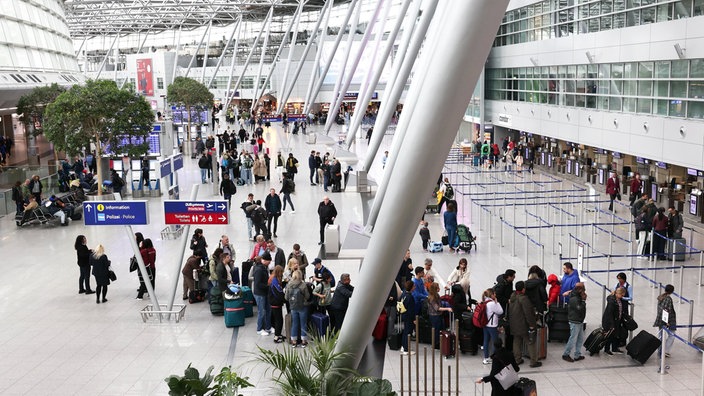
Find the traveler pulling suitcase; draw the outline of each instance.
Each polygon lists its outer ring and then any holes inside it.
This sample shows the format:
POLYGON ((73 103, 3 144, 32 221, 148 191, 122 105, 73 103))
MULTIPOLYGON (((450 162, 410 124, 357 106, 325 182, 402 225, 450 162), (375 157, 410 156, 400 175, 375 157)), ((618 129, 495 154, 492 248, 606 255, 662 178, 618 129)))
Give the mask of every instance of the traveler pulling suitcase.
POLYGON ((627 344, 626 349, 628 355, 642 364, 644 364, 656 350, 660 347, 661 343, 660 339, 644 330, 643 330, 627 344))
POLYGON ((613 330, 607 332, 602 329, 604 328, 597 328, 591 332, 591 333, 586 339, 583 345, 588 352, 592 355, 597 353, 605 346, 606 342, 610 335, 613 330))
POLYGON ((686 239, 682 238, 678 238, 680 239, 668 240, 667 251, 666 257, 668 261, 671 261, 674 253, 675 256, 675 261, 684 261, 686 257, 686 239))

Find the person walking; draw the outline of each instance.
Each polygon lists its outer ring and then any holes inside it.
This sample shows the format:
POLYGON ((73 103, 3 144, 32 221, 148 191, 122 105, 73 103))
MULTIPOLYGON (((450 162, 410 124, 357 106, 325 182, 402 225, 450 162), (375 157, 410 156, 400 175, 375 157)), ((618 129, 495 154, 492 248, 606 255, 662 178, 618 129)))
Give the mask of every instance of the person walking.
POLYGON ((96 293, 90 288, 90 269, 91 271, 90 259, 92 252, 91 250, 87 248, 87 238, 83 235, 78 235, 74 245, 77 255, 77 263, 80 269, 79 282, 79 294, 92 294, 96 293))
POLYGON ((280 191, 283 195, 283 212, 286 208, 286 203, 288 202, 291 209, 291 214, 295 213, 295 208, 293 203, 291 199, 291 194, 295 191, 295 186, 293 180, 288 177, 288 173, 283 173, 283 179, 282 186, 280 191))
POLYGON ((613 212, 613 203, 615 199, 621 199, 620 192, 620 183, 619 179, 616 175, 616 173, 612 171, 610 174, 608 181, 607 179, 606 192, 610 198, 610 202, 608 210, 613 212))
POLYGON ((615 353, 620 354, 624 353, 619 348, 620 339, 623 331, 622 320, 626 312, 626 304, 621 300, 625 294, 625 288, 618 287, 606 300, 606 307, 602 317, 602 327, 605 332, 611 331, 604 348, 607 355, 612 355, 615 353))
POLYGON ((571 291, 568 306, 568 320, 570 328, 570 335, 561 358, 568 362, 580 361, 585 358, 581 353, 581 348, 583 344, 584 334, 584 321, 586 314, 586 301, 587 295, 585 291, 584 283, 578 282, 571 291), (570 356, 573 348, 575 349, 574 354, 574 358, 570 356))
POLYGON ((320 240, 318 245, 322 245, 325 240, 324 236, 325 230, 326 225, 335 223, 334 221, 338 214, 334 204, 329 198, 328 196, 324 196, 322 201, 319 205, 318 210, 320 229, 319 228, 320 236, 320 240))
POLYGON ((479 378, 475 381, 477 384, 489 382, 492 388, 491 395, 494 396, 512 396, 518 393, 515 386, 511 386, 507 389, 504 389, 502 385, 495 376, 509 366, 517 373, 521 370, 512 353, 504 347, 503 343, 499 338, 493 344, 495 352, 491 356, 491 362, 492 366, 489 375, 479 378))
POLYGON ((148 279, 154 291, 155 287, 155 269, 156 251, 150 238, 146 238, 142 243, 140 250, 140 254, 146 268, 146 277, 140 272, 139 276, 140 280, 140 286, 136 300, 142 300, 145 293, 147 293, 147 289, 145 283, 148 279))
POLYGON ((231 198, 237 191, 235 183, 231 179, 229 173, 224 173, 223 178, 220 184, 219 191, 223 197, 228 203, 228 210, 231 206, 231 198))
POLYGON ((96 304, 108 302, 106 298, 108 287, 111 284, 109 275, 110 269, 110 261, 105 253, 103 245, 99 244, 93 251, 90 257, 90 266, 93 268, 92 271, 96 281, 96 304))

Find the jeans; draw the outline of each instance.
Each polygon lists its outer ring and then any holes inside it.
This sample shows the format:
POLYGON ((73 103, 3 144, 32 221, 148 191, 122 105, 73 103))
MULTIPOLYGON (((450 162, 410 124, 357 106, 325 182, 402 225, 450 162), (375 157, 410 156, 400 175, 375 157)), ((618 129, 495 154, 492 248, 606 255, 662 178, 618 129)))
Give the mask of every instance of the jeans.
MULTIPOLYGON (((408 338, 408 337, 412 332, 415 327, 413 321, 409 321, 404 319, 404 325, 402 335, 402 347, 404 351, 409 351, 408 338)), ((408 315, 411 313, 407 313, 403 315, 408 315)))
MULTIPOLYGON (((669 354, 670 353, 675 340, 674 332, 675 334, 676 330, 670 330, 673 334, 668 334, 665 330, 661 330, 664 338, 666 334, 665 347, 665 352, 669 354)), ((658 352, 659 355, 661 353, 661 349, 659 347, 658 352)))
POLYGON ((247 217, 247 223, 248 239, 252 239, 252 235, 253 221, 251 218, 252 217, 247 217))
POLYGON ((452 248, 456 247, 457 227, 455 226, 445 226, 446 231, 448 235, 448 245, 451 249, 452 248))
POLYGON ((307 336, 306 328, 307 324, 307 307, 302 308, 304 309, 298 310, 292 310, 291 313, 292 322, 291 327, 291 333, 290 337, 293 341, 297 340, 300 334, 301 340, 305 340, 307 336))
POLYGON ((286 203, 288 202, 290 206, 292 211, 295 211, 295 208, 293 203, 290 197, 290 194, 288 193, 283 193, 283 210, 287 209, 286 208, 286 203))
POLYGON ((493 354, 494 347, 493 346, 495 341, 499 339, 498 329, 495 327, 484 326, 483 331, 483 337, 484 341, 483 343, 483 347, 484 359, 489 358, 490 354, 490 347, 493 354))
POLYGON ((205 169, 200 169, 202 183, 204 184, 206 183, 207 171, 209 170, 205 169))
POLYGON ((245 184, 250 185, 252 184, 252 173, 251 169, 246 168, 242 168, 241 173, 241 177, 243 180, 245 184))
POLYGON ((569 356, 574 346, 574 350, 575 348, 574 358, 577 358, 581 356, 581 346, 583 345, 584 333, 584 328, 583 323, 579 323, 569 322, 570 330, 570 336, 565 347, 563 354, 563 356, 569 356))
POLYGON ((257 309, 257 331, 265 330, 268 331, 271 327, 271 322, 270 307, 267 301, 267 296, 254 294, 254 298, 256 303, 257 309))

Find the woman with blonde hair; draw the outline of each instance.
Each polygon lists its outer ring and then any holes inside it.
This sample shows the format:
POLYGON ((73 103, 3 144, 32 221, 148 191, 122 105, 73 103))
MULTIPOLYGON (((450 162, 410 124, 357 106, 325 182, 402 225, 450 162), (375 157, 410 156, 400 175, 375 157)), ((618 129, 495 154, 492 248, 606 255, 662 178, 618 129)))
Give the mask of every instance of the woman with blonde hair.
POLYGON ((96 288, 96 302, 98 305, 101 301, 101 294, 103 303, 107 302, 106 296, 110 282, 109 271, 110 265, 110 261, 104 251, 103 245, 99 244, 93 251, 90 258, 90 264, 93 269, 92 272, 96 280, 97 287, 96 288))
POLYGON ((308 345, 306 332, 307 322, 308 302, 310 298, 310 293, 306 284, 302 279, 301 271, 297 270, 293 272, 291 281, 287 285, 285 289, 285 298, 289 303, 292 320, 290 339, 292 347, 300 347, 304 348, 308 345), (301 340, 298 341, 299 335, 301 340))
POLYGON ((443 312, 451 312, 452 308, 448 306, 443 306, 439 293, 440 288, 437 282, 434 282, 430 284, 428 291, 428 313, 431 325, 435 328, 435 345, 439 345, 440 339, 440 331, 443 330, 444 325, 443 316, 442 318, 443 312))
POLYGON ((299 269, 299 264, 298 260, 294 257, 292 257, 287 261, 287 266, 283 273, 283 279, 284 283, 286 283, 290 281, 294 272, 301 269, 299 269))

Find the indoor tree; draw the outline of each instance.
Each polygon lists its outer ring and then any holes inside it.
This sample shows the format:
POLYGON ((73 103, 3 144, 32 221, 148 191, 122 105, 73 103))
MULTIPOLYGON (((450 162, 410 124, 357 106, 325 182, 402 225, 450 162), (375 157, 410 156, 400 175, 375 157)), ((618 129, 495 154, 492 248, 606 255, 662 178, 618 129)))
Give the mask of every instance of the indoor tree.
POLYGON ((48 140, 53 143, 55 148, 65 152, 69 155, 76 155, 92 143, 95 148, 95 155, 97 162, 97 182, 102 186, 103 172, 100 159, 107 148, 115 154, 122 154, 134 157, 146 154, 149 148, 147 138, 154 122, 154 115, 149 104, 144 98, 124 89, 119 89, 114 81, 102 80, 89 80, 83 85, 75 85, 58 96, 55 101, 48 105, 45 114, 44 133, 48 140))
MULTIPOLYGON (((35 137, 42 133, 45 113, 47 106, 51 103, 62 93, 67 89, 55 83, 54 83, 50 85, 36 87, 31 91, 25 95, 21 96, 17 104, 17 114, 21 116, 21 119, 25 126, 25 138, 26 146, 30 147, 29 140, 30 136, 35 137)), ((57 159, 57 152, 54 150, 55 159, 57 159)))
POLYGON ((197 111, 208 108, 213 105, 214 100, 214 96, 205 85, 193 79, 185 77, 175 77, 174 82, 167 87, 167 101, 172 104, 182 106, 186 109, 187 115, 187 124, 188 128, 184 138, 184 152, 190 155, 191 123, 191 117, 193 109, 197 111))

